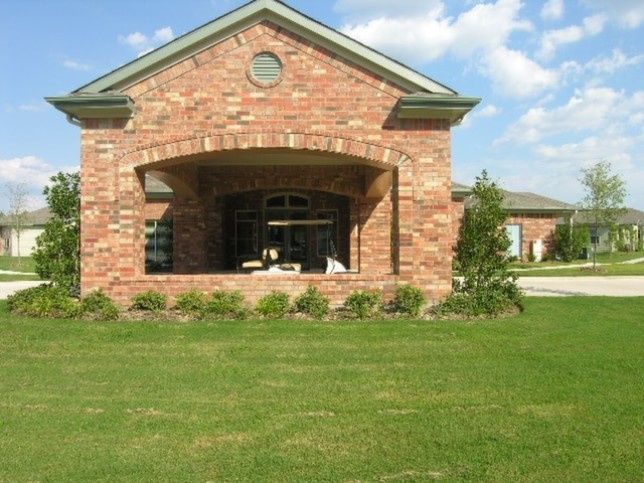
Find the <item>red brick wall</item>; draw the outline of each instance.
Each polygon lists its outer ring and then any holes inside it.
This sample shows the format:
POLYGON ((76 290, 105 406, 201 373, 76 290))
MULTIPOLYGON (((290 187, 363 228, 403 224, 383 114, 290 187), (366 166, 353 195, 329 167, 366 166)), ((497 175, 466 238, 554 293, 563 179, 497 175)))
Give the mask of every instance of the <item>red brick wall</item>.
MULTIPOLYGON (((360 267, 360 275, 280 278, 280 284, 298 291, 311 282, 338 301, 354 289, 378 286, 390 289, 397 280, 422 287, 432 302, 450 292, 453 235, 451 191, 450 124, 443 120, 398 120, 394 113, 400 96, 408 93, 366 70, 265 22, 220 43, 123 91, 135 101, 136 113, 131 120, 84 120, 82 132, 82 275, 82 294, 99 286, 124 305, 138 291, 149 288, 160 289, 171 295, 193 288, 238 287, 255 297, 275 288, 275 278, 210 275, 145 276, 143 251, 146 210, 142 183, 145 170, 155 169, 174 174, 185 189, 174 201, 175 242, 183 247, 174 262, 192 274, 206 263, 214 242, 205 235, 217 222, 206 208, 215 203, 214 185, 203 182, 208 171, 200 162, 226 157, 231 165, 240 153, 288 152, 321 154, 369 169, 387 168, 395 170, 394 196, 386 194, 380 201, 357 196, 357 184, 347 182, 348 173, 340 174, 332 191, 352 195, 350 218, 357 228, 351 232, 350 265, 360 267), (261 88, 248 80, 246 71, 255 53, 273 51, 284 63, 283 80, 272 88, 261 88)), ((308 189, 321 178, 309 177, 308 189)), ((257 177, 248 177, 248 183, 257 183, 257 177)))
POLYGON ((556 214, 536 213, 517 213, 511 215, 506 224, 517 224, 521 225, 522 237, 522 245, 521 249, 522 257, 524 261, 531 252, 531 244, 537 240, 541 240, 543 244, 543 254, 548 253, 554 253, 555 248, 554 243, 554 238, 557 216, 556 214))

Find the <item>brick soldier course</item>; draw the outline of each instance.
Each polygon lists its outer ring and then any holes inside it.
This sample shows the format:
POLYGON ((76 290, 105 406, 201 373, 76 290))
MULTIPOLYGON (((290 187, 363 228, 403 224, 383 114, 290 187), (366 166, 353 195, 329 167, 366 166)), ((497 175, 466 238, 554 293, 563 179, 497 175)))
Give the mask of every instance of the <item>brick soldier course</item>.
POLYGON ((464 97, 274 0, 256 0, 65 96, 46 99, 81 127, 81 294, 100 288, 124 306, 134 294, 148 289, 160 290, 173 297, 192 288, 204 290, 241 290, 251 302, 277 288, 295 295, 314 284, 337 305, 353 290, 382 290, 390 297, 397 282, 420 286, 432 302, 450 293, 453 235, 451 181, 450 130, 480 99, 464 97), (274 215, 292 219, 318 220, 323 213, 337 213, 334 229, 338 258, 351 272, 339 274, 323 274, 324 263, 316 226, 281 231, 285 261, 296 254, 303 263, 303 272, 277 275, 239 273, 240 254, 244 255, 236 221, 243 214, 256 218, 252 252, 257 255, 273 241, 267 223, 274 215), (148 274, 145 269, 145 220, 167 212, 172 213, 174 230, 173 274, 148 274), (171 202, 145 200, 146 178, 161 180, 174 191, 171 202), (257 62, 268 54, 268 73, 257 62))

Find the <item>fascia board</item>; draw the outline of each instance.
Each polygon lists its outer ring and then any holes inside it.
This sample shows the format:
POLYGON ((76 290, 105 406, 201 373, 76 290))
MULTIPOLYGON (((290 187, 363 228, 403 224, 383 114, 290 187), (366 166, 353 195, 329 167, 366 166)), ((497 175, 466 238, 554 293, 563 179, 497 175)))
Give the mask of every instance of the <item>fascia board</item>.
POLYGON ((59 97, 45 97, 46 101, 62 112, 77 119, 94 118, 100 119, 105 118, 131 118, 136 110, 132 99, 125 95, 116 95, 112 94, 108 95, 101 94, 99 95, 71 95, 59 97))
POLYGON ((403 119, 448 119, 454 124, 459 123, 464 117, 468 113, 477 105, 481 102, 481 98, 468 97, 456 95, 446 96, 405 96, 401 98, 398 113, 398 118, 403 119))
POLYGON ((455 91, 322 24, 275 0, 257 0, 213 21, 126 65, 80 88, 76 92, 98 93, 108 90, 122 90, 148 77, 190 57, 223 40, 231 37, 264 20, 270 21, 325 48, 334 53, 368 69, 410 92, 423 91, 455 96, 455 91))

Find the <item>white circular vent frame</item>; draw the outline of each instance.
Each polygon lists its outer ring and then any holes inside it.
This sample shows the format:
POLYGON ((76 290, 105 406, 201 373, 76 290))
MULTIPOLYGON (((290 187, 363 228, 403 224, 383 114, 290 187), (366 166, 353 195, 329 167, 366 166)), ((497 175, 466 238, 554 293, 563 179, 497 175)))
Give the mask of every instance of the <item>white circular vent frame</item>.
POLYGON ((266 88, 267 87, 272 87, 280 83, 282 79, 283 69, 283 65, 281 59, 276 55, 270 52, 265 51, 255 55, 248 70, 248 77, 255 85, 266 88))

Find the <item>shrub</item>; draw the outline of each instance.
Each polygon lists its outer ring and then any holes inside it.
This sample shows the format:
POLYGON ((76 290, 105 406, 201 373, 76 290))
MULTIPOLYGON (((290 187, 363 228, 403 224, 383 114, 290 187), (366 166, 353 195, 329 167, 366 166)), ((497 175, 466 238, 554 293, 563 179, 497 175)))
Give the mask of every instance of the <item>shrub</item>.
POLYGON ((167 303, 167 296, 160 292, 151 290, 149 291, 141 292, 133 297, 132 300, 131 310, 139 310, 157 312, 165 310, 167 303))
POLYGON ((208 302, 206 294, 196 289, 193 289, 188 292, 177 296, 174 308, 183 315, 194 317, 202 317, 206 311, 208 306, 208 302))
POLYGON ((562 225, 557 225, 555 229, 555 250, 558 257, 564 261, 569 262, 579 258, 582 251, 589 239, 589 235, 588 228, 584 226, 576 226, 573 228, 567 223, 562 225))
POLYGON ((226 291, 218 290, 213 292, 211 300, 208 302, 206 312, 210 315, 219 319, 227 319, 236 320, 245 319, 247 316, 249 311, 244 304, 244 295, 239 291, 226 291))
POLYGON ((362 320, 376 316, 381 311, 382 305, 382 298, 381 294, 377 292, 361 291, 353 291, 347 298, 344 303, 344 306, 352 317, 362 320))
POLYGON ((503 207, 503 192, 489 179, 485 169, 472 188, 474 204, 465 211, 455 250, 455 257, 458 261, 462 280, 454 279, 453 292, 469 299, 467 303, 474 315, 485 313, 492 316, 507 310, 507 306, 520 303, 521 293, 516 283, 517 276, 509 272, 507 252, 511 245, 511 242, 504 224, 509 216, 503 207))
POLYGON ((264 296, 259 299, 255 308, 256 312, 267 318, 282 318, 287 314, 290 308, 290 302, 288 293, 278 291, 274 291, 269 294, 264 296))
POLYGON ((392 304, 395 311, 400 314, 415 317, 419 316, 425 304, 425 297, 423 292, 420 288, 409 285, 398 285, 395 290, 394 297, 392 304))
MULTIPOLYGON (((439 316, 444 316, 450 314, 461 316, 465 318, 485 316, 490 317, 496 316, 514 310, 521 307, 522 293, 520 289, 513 280, 498 280, 491 284, 485 292, 465 292, 456 290, 445 298, 438 304, 432 308, 432 313, 439 316)), ((455 285, 459 282, 455 280, 455 285)))
POLYGON ((529 253, 527 256, 527 258, 528 262, 532 263, 536 261, 536 255, 533 253, 529 253))
POLYGON ((321 293, 315 286, 308 286, 304 293, 303 293, 296 298, 294 302, 294 307, 296 311, 317 319, 323 319, 329 312, 329 299, 321 293))
POLYGON ((92 292, 81 300, 80 311, 82 315, 87 316, 87 315, 105 320, 113 320, 118 319, 120 311, 117 305, 106 295, 105 295, 100 288, 99 290, 92 292))
POLYGON ((19 291, 11 295, 7 299, 7 305, 10 311, 14 313, 36 317, 63 318, 73 318, 78 316, 80 312, 78 300, 70 296, 67 288, 59 287, 45 284, 19 291))

